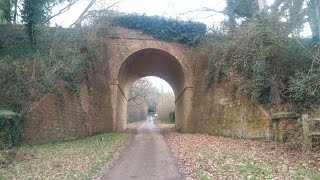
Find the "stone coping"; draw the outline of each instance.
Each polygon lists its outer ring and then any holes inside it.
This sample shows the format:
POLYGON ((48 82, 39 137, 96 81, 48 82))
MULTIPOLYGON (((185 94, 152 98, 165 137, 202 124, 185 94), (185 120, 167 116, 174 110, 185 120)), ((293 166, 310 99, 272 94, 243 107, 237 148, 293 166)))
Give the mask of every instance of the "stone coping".
POLYGON ((300 117, 301 117, 301 115, 295 112, 278 112, 280 113, 275 113, 271 115, 271 119, 273 120, 286 119, 292 119, 290 118, 296 119, 300 117))

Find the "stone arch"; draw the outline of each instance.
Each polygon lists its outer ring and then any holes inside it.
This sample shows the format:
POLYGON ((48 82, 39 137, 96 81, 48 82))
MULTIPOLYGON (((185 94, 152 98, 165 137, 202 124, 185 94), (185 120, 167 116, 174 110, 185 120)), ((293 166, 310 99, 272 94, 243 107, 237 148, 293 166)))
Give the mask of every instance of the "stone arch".
POLYGON ((144 48, 146 49, 141 49, 129 55, 124 61, 121 65, 120 69, 118 73, 118 84, 119 90, 117 96, 117 111, 116 128, 119 132, 126 128, 127 114, 127 105, 128 93, 131 86, 135 81, 141 78, 148 76, 155 76, 160 78, 168 82, 172 88, 174 92, 175 96, 176 122, 176 128, 181 130, 183 121, 183 112, 187 109, 181 103, 177 103, 185 91, 186 79, 185 71, 183 65, 177 58, 170 53, 164 50, 155 48, 144 48))

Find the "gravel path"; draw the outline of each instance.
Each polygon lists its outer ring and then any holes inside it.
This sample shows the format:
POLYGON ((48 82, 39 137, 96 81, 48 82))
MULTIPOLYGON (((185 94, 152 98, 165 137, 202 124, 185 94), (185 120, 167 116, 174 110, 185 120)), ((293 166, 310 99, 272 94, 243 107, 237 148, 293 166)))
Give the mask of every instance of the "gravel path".
POLYGON ((126 179, 153 180, 171 180, 182 179, 174 162, 171 156, 170 151, 159 129, 154 125, 153 120, 149 120, 141 124, 137 131, 138 132, 135 136, 130 146, 126 149, 115 163, 115 164, 107 173, 102 176, 102 179, 113 179, 122 180, 126 179))

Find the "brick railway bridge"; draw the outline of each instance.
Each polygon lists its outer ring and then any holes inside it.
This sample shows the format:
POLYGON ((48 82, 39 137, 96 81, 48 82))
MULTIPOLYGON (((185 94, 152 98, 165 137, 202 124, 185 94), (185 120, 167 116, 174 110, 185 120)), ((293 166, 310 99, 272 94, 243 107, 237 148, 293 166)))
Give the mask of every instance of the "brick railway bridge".
POLYGON ((49 93, 33 104, 25 123, 23 137, 26 142, 33 143, 42 143, 50 141, 69 139, 100 133, 114 131, 121 131, 126 129, 127 115, 127 102, 129 90, 134 81, 146 76, 157 76, 170 83, 175 95, 176 129, 185 132, 200 132, 234 137, 271 139, 274 135, 271 119, 266 111, 261 107, 251 103, 241 92, 240 87, 233 96, 229 93, 233 90, 230 82, 220 82, 209 88, 205 87, 204 82, 206 63, 206 58, 185 45, 161 41, 137 31, 120 28, 116 28, 116 38, 104 37, 104 45, 97 49, 97 60, 90 62, 88 79, 79 86, 80 96, 75 96, 62 84, 60 88, 62 96, 49 93))

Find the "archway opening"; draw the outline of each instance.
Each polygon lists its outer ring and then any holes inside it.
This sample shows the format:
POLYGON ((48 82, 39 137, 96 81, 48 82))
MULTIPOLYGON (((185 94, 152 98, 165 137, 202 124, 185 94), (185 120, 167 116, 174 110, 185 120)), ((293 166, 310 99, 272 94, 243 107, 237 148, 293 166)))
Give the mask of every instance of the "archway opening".
POLYGON ((160 78, 152 76, 148 76, 137 80, 133 83, 129 91, 127 107, 127 124, 130 124, 134 126, 137 122, 155 120, 163 123, 170 124, 175 123, 175 100, 174 93, 170 85, 165 81, 160 78))
POLYGON ((151 76, 159 77, 167 82, 171 86, 174 93, 175 105, 175 121, 176 129, 180 129, 181 125, 180 125, 183 120, 183 108, 181 104, 176 103, 180 97, 184 90, 185 84, 185 74, 182 66, 176 57, 167 52, 160 49, 148 48, 150 49, 143 49, 135 52, 125 59, 121 66, 118 77, 118 86, 119 88, 117 102, 117 112, 116 127, 118 131, 126 130, 126 125, 128 117, 128 113, 129 92, 130 88, 135 81, 144 77, 151 76), (176 112, 181 112, 180 114, 176 112))

